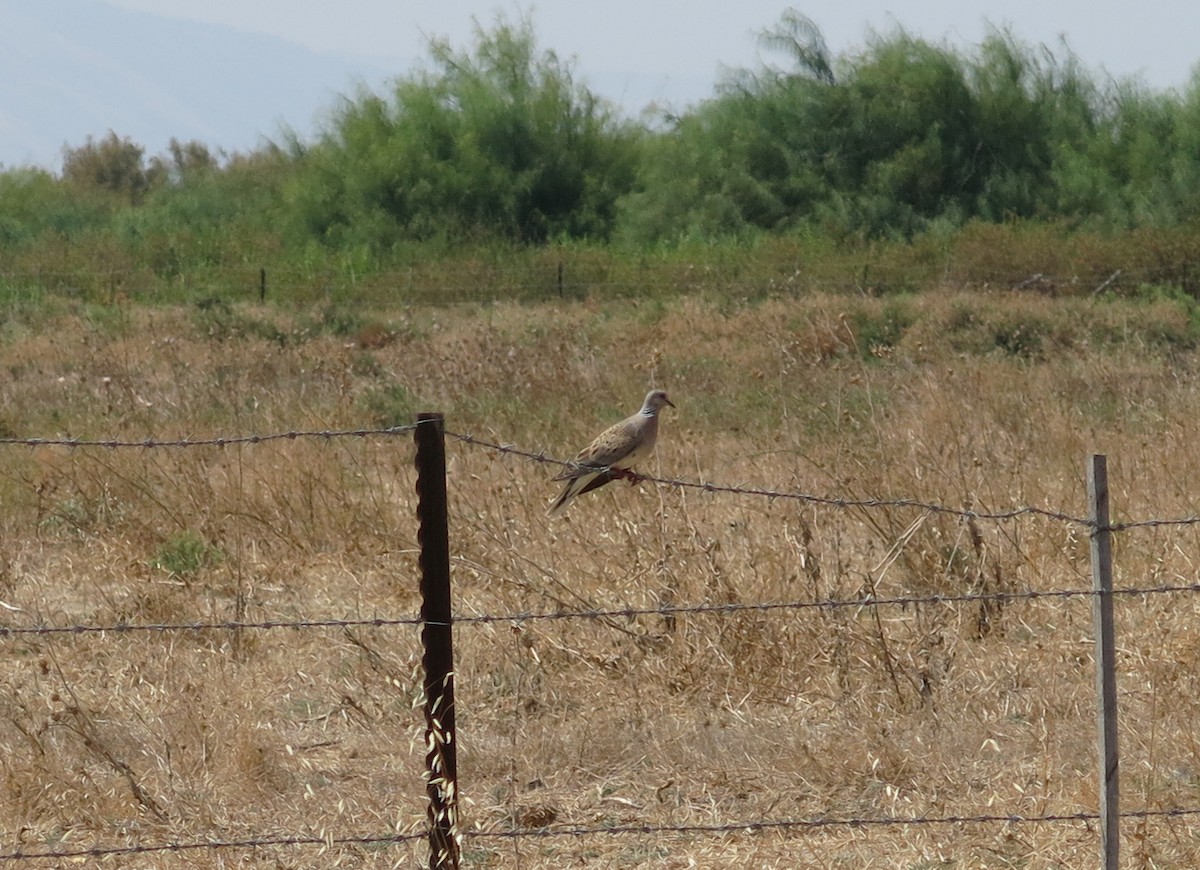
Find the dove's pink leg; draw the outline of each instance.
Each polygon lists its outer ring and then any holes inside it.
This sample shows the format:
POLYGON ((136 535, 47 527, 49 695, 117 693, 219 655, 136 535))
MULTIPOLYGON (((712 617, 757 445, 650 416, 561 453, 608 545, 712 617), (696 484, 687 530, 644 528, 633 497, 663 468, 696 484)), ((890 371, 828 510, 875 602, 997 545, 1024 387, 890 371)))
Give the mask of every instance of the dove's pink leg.
POLYGON ((611 470, 614 478, 627 480, 630 485, 635 485, 639 479, 637 475, 629 469, 619 468, 615 468, 611 470))

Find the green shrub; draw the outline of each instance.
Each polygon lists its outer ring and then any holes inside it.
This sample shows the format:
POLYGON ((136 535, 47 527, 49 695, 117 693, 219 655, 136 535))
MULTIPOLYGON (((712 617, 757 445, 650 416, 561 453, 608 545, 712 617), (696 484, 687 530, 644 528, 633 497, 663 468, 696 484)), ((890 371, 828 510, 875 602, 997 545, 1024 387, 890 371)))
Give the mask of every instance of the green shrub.
POLYGON ((151 560, 151 566, 160 569, 175 577, 186 579, 204 570, 218 565, 224 558, 221 550, 208 542, 199 534, 193 531, 186 530, 173 535, 160 544, 151 560))
POLYGON ((475 45, 464 53, 437 39, 430 44, 433 68, 397 80, 389 97, 364 91, 342 103, 320 141, 304 153, 288 193, 293 206, 292 225, 302 238, 315 238, 332 247, 365 246, 385 254, 408 240, 493 238, 538 243, 560 238, 604 238, 612 231, 616 199, 633 181, 636 128, 619 120, 611 107, 574 79, 572 69, 552 52, 538 52, 531 22, 508 23, 502 19, 491 32, 476 28, 475 45))

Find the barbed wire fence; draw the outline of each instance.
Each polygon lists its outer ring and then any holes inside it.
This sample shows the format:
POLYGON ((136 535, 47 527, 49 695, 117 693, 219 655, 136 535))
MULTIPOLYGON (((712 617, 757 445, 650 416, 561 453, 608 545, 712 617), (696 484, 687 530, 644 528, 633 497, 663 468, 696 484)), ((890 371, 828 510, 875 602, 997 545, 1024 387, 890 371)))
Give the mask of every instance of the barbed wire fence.
MULTIPOLYGON (((2 862, 44 861, 284 847, 385 846, 428 840, 432 845, 431 867, 457 867, 457 846, 466 841, 637 836, 714 835, 730 833, 793 832, 835 828, 860 829, 896 826, 1099 824, 1103 841, 1102 866, 1116 867, 1116 822, 1120 819, 1170 819, 1200 816, 1200 807, 1181 806, 1158 809, 1118 810, 1115 745, 1103 743, 1100 747, 1102 795, 1100 812, 1020 814, 1008 813, 748 820, 721 824, 552 826, 490 830, 465 827, 457 814, 458 782, 444 770, 442 757, 431 761, 427 781, 431 799, 429 826, 425 831, 390 832, 373 835, 301 834, 40 850, 13 848, 0 852, 2 862)), ((0 625, 0 640, 28 636, 222 632, 407 627, 445 629, 440 642, 448 644, 452 625, 520 624, 539 621, 592 620, 695 614, 726 615, 749 612, 899 607, 946 604, 1081 599, 1111 608, 1108 629, 1097 630, 1096 643, 1112 645, 1111 606, 1113 598, 1200 593, 1200 583, 1162 583, 1145 586, 1010 590, 939 594, 807 599, 780 601, 461 614, 439 618, 429 615, 343 619, 246 620, 0 625)), ((1096 492, 1090 517, 1029 505, 997 511, 979 511, 915 499, 851 499, 769 488, 725 485, 706 481, 632 474, 636 480, 718 496, 791 501, 841 509, 907 508, 974 521, 1003 522, 1031 516, 1077 527, 1094 539, 1141 528, 1179 528, 1200 525, 1200 516, 1146 518, 1115 523, 1108 521, 1106 492, 1096 492)), ((423 415, 417 423, 403 426, 334 430, 301 430, 204 438, 84 439, 66 437, 0 438, 0 447, 120 450, 179 450, 198 447, 221 448, 303 440, 328 441, 422 434, 437 426, 438 438, 450 438, 463 446, 541 464, 570 468, 571 462, 444 428, 441 415, 423 415)), ((452 723, 446 731, 446 711, 427 695, 427 740, 432 759, 436 749, 457 743, 452 723)), ((438 673, 426 673, 426 687, 453 685, 452 655, 449 649, 438 673)), ((1115 727, 1116 710, 1114 697, 1098 701, 1099 722, 1115 727)), ((418 482, 424 474, 445 485, 444 451, 440 463, 419 469, 418 482)), ((1098 684, 1115 675, 1112 657, 1098 654, 1098 684)), ((447 564, 439 593, 449 599, 447 564)), ((444 492, 434 510, 446 511, 444 492)))
MULTIPOLYGON (((429 301, 478 302, 517 298, 525 300, 575 298, 592 294, 624 297, 647 292, 693 291, 701 287, 740 287, 739 271, 719 261, 699 262, 689 267, 664 267, 666 278, 645 267, 635 272, 572 261, 569 252, 558 258, 521 264, 478 263, 472 275, 445 273, 445 269, 402 269, 385 276, 388 293, 429 301)), ((1177 283, 1191 279, 1187 268, 1162 264, 1114 268, 1043 268, 1024 271, 974 267, 952 277, 957 285, 1049 294, 1099 295, 1159 283, 1177 283)), ((110 267, 0 268, 0 280, 27 291, 76 293, 84 291, 114 298, 128 290, 169 295, 178 287, 203 291, 204 281, 195 281, 191 272, 178 272, 170 268, 121 265, 110 267)), ((242 289, 221 297, 263 302, 277 298, 291 298, 299 288, 339 288, 350 295, 369 294, 378 277, 336 267, 212 265, 196 271, 210 278, 218 275, 226 286, 242 289)), ((882 292, 891 278, 866 264, 848 274, 827 274, 800 268, 777 270, 761 283, 767 292, 818 291, 882 292)), ((946 267, 929 267, 926 279, 936 281, 950 279, 946 267)), ((204 297, 204 304, 212 305, 217 297, 204 297)), ((909 276, 915 267, 910 263, 905 267, 909 276)))

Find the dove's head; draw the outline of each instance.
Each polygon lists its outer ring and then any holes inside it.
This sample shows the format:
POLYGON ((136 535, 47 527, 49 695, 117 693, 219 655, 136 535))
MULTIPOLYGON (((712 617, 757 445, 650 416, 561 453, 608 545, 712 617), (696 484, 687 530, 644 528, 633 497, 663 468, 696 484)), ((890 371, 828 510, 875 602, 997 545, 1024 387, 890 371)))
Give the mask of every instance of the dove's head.
POLYGON ((661 409, 665 406, 676 407, 670 400, 666 391, 657 389, 650 391, 646 396, 641 411, 642 414, 648 416, 656 416, 661 409))

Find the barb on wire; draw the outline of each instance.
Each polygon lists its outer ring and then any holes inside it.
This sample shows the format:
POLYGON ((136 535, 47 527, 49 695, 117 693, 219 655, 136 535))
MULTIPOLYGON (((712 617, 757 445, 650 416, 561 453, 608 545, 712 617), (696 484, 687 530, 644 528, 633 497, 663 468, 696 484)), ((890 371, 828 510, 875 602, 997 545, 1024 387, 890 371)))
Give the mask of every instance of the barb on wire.
POLYGON ((257 444, 283 440, 313 439, 328 440, 340 438, 361 438, 371 436, 390 436, 412 431, 418 423, 382 428, 367 428, 347 430, 293 430, 285 432, 204 438, 159 439, 153 437, 139 440, 58 438, 22 438, 10 437, 0 438, 0 445, 12 445, 32 447, 59 446, 71 448, 95 447, 112 449, 133 448, 151 449, 156 448, 182 448, 206 446, 222 447, 243 444, 257 444))
MULTIPOLYGON (((922 606, 994 601, 1012 602, 1024 600, 1086 598, 1100 594, 1090 588, 908 596, 805 600, 750 603, 671 605, 648 608, 626 608, 459 615, 453 617, 458 625, 481 625, 506 622, 519 623, 536 621, 628 619, 645 616, 666 616, 720 614, 785 610, 922 606)), ((419 617, 377 618, 205 622, 136 624, 132 623, 67 625, 61 626, 0 626, 0 637, 77 634, 126 634, 138 632, 180 632, 348 628, 414 626, 425 624, 419 617)), ((1112 595, 1125 596, 1180 593, 1200 593, 1200 583, 1146 587, 1114 588, 1112 595)))

